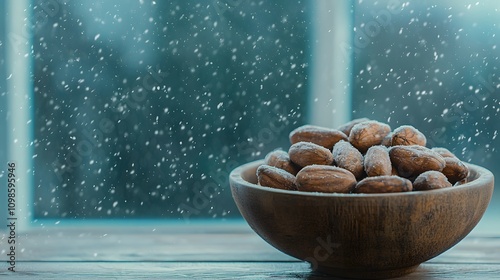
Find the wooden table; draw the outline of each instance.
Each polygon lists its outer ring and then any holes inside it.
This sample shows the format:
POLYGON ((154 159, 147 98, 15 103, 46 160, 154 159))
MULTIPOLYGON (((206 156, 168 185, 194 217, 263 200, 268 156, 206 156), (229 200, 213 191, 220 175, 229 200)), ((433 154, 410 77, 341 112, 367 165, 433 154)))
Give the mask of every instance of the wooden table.
MULTIPOLYGON (((44 225, 20 234, 17 238, 18 243, 16 268, 18 272, 12 273, 7 271, 6 254, 6 233, 0 241, 1 261, 0 268, 0 278, 7 279, 93 279, 98 277, 113 278, 144 279, 158 278, 165 279, 332 279, 326 276, 312 273, 308 264, 283 254, 266 243, 259 237, 241 220, 216 222, 210 221, 172 222, 157 220, 131 222, 93 221, 80 223, 45 221, 44 225)), ((472 233, 456 246, 439 256, 423 264, 413 273, 403 279, 500 279, 500 226, 490 226, 495 220, 493 216, 490 220, 482 222, 472 233)))

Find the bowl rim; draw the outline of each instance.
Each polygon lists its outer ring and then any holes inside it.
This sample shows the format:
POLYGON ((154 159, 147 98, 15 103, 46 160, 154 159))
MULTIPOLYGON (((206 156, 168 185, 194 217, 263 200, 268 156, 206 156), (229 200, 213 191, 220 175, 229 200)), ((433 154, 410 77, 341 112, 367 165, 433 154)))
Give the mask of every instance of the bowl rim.
POLYGON ((290 195, 316 197, 338 197, 361 198, 387 197, 410 196, 435 195, 463 189, 479 188, 490 185, 488 184, 494 185, 494 176, 491 171, 483 167, 473 164, 464 162, 470 170, 474 170, 477 174, 477 178, 470 182, 460 185, 427 191, 393 192, 395 193, 332 193, 308 192, 292 190, 285 190, 261 186, 247 181, 242 177, 242 173, 247 169, 257 167, 264 163, 264 159, 261 159, 246 163, 237 167, 230 172, 230 182, 231 188, 245 187, 267 192, 290 195))

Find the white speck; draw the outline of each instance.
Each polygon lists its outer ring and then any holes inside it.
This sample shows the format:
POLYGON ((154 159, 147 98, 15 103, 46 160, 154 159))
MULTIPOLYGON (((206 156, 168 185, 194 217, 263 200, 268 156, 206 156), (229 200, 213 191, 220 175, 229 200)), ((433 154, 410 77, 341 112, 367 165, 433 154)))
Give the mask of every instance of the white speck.
POLYGON ((94 40, 97 40, 100 36, 100 34, 96 34, 98 35, 95 35, 94 40))

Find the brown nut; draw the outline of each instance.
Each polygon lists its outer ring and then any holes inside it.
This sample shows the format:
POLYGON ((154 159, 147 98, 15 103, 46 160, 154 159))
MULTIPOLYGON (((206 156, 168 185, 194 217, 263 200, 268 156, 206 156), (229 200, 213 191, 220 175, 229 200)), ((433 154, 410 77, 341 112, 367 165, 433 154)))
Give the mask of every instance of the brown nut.
POLYGON ((289 190, 297 190, 296 179, 293 175, 289 173, 282 169, 275 167, 267 165, 260 165, 257 169, 256 173, 257 175, 259 185, 268 187, 273 188, 289 190))
POLYGON ((397 176, 377 176, 373 177, 367 177, 362 180, 358 182, 353 191, 355 193, 382 193, 403 192, 407 192, 412 191, 412 186, 411 182, 407 179, 397 176))
POLYGON ((394 146, 389 149, 389 154, 392 164, 396 169, 398 174, 403 177, 412 180, 422 173, 431 170, 441 171, 445 166, 445 160, 437 153, 425 147, 416 145, 410 146, 394 146))
POLYGON ((331 150, 336 143, 341 140, 346 140, 349 138, 342 131, 334 129, 311 125, 304 125, 297 128, 291 132, 289 136, 291 144, 294 144, 300 142, 311 142, 324 147, 331 150))
POLYGON ((349 142, 341 140, 334 146, 332 151, 333 157, 333 163, 337 166, 345 169, 349 171, 354 175, 357 180, 361 179, 364 175, 363 162, 363 156, 357 149, 352 146, 349 142))
POLYGON ((297 173, 300 169, 300 167, 295 164, 291 161, 287 152, 278 149, 278 150, 271 151, 271 152, 266 155, 265 160, 265 164, 279 168, 284 170, 292 174, 292 175, 296 175, 297 173))
POLYGON ((451 152, 448 149, 440 147, 435 147, 431 149, 439 154, 444 158, 449 157, 456 158, 456 156, 451 152))
POLYGON ((374 121, 366 121, 357 124, 353 126, 350 132, 349 138, 349 142, 355 147, 362 153, 364 153, 372 146, 381 144, 382 140, 389 134, 391 130, 389 125, 380 122, 374 121))
POLYGON ((419 191, 438 189, 442 188, 451 187, 452 185, 447 179, 443 173, 436 171, 426 171, 418 176, 413 183, 414 190, 419 191))
POLYGON ((296 177, 297 186, 299 191, 315 192, 338 193, 349 193, 356 184, 356 179, 352 173, 344 169, 338 167, 323 165, 311 165, 306 167, 305 167, 299 171, 296 177))
POLYGON ((338 130, 342 131, 345 135, 349 136, 351 130, 353 126, 357 124, 363 122, 371 120, 367 118, 359 118, 350 121, 338 127, 338 130))
POLYGON ((307 142, 299 142, 292 145, 289 150, 289 156, 292 162, 302 167, 314 164, 323 165, 331 165, 333 161, 333 156, 331 152, 327 149, 319 145, 313 143, 307 142))
POLYGON ((447 178, 450 183, 454 184, 462 180, 467 178, 469 174, 469 170, 467 166, 461 161, 458 159, 454 157, 444 157, 446 165, 442 171, 442 172, 447 178))
POLYGON ((392 166, 388 151, 386 147, 379 145, 370 147, 365 155, 364 160, 364 169, 368 177, 378 176, 392 175, 392 166))
POLYGON ((412 126, 407 125, 403 125, 395 129, 392 134, 391 142, 391 146, 402 145, 413 145, 426 146, 426 136, 417 129, 412 126))

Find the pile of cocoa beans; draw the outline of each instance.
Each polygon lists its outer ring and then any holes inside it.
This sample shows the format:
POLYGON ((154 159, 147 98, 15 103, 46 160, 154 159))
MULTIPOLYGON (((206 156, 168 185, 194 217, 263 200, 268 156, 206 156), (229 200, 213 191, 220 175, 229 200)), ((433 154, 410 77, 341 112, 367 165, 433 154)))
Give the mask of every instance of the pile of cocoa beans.
POLYGON ((257 170, 258 184, 266 187, 297 191, 335 193, 382 193, 435 190, 465 183, 469 174, 468 167, 449 150, 437 147, 426 148, 426 136, 413 126, 404 125, 392 130, 388 124, 365 118, 361 118, 349 122, 335 129, 311 125, 304 125, 293 130, 289 136, 291 145, 288 151, 277 149, 266 155, 264 162, 257 170))

